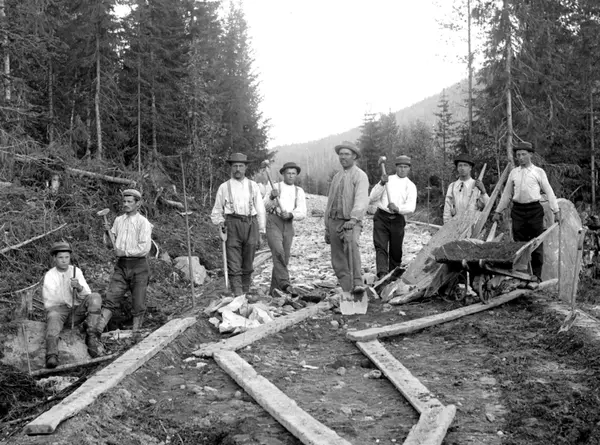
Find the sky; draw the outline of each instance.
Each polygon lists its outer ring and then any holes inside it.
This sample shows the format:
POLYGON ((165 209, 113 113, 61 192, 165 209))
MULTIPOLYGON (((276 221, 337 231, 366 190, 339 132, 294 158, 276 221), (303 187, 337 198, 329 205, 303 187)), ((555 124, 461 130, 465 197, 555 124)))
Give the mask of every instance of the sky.
POLYGON ((280 145, 315 140, 360 126, 365 113, 385 113, 402 109, 438 92, 466 77, 467 71, 465 63, 458 60, 457 54, 467 52, 466 43, 455 38, 453 43, 446 43, 448 32, 441 30, 436 20, 448 14, 453 0, 244 0, 242 5, 249 28, 250 43, 254 52, 254 68, 260 82, 260 91, 263 97, 261 107, 264 117, 270 119, 270 149, 280 145))

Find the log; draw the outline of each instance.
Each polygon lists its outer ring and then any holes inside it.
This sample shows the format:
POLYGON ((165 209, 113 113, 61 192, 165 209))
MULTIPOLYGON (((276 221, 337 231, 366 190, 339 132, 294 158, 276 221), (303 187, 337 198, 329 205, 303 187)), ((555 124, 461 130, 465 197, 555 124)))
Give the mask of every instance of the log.
POLYGON ((412 429, 402 445, 439 445, 443 443, 446 433, 456 414, 456 408, 453 404, 445 407, 437 407, 422 413, 417 424, 412 429))
POLYGON ((132 187, 136 187, 136 181, 125 178, 116 177, 103 174, 99 173, 91 172, 75 168, 70 167, 66 167, 65 171, 81 176, 104 180, 105 181, 114 183, 127 185, 132 187))
POLYGON ((18 244, 6 247, 0 250, 0 254, 3 254, 11 250, 15 250, 20 248, 32 242, 42 238, 63 228, 68 225, 66 224, 68 223, 63 223, 63 224, 42 234, 29 239, 18 244))
POLYGON ((410 333, 432 326, 450 321, 479 312, 494 308, 524 295, 540 290, 548 288, 557 284, 557 278, 540 283, 536 290, 528 289, 518 289, 501 296, 493 298, 488 304, 478 303, 447 312, 409 321, 387 326, 367 329, 359 331, 352 331, 347 333, 346 337, 351 340, 356 341, 366 341, 386 337, 410 333))
POLYGON ((352 445, 340 436, 336 432, 328 428, 300 408, 295 401, 288 397, 267 379, 260 375, 244 360, 236 352, 223 350, 214 353, 214 358, 218 365, 226 372, 260 405, 274 418, 292 434, 304 444, 313 445, 352 445))
POLYGON ((422 225, 430 227, 436 229, 440 229, 442 226, 434 224, 419 221, 411 220, 407 220, 406 223, 409 224, 422 225))
POLYGON ((185 208, 184 204, 180 202, 167 199, 163 197, 160 197, 161 201, 170 206, 178 208, 182 210, 185 210, 185 208))
POLYGON ((258 252, 253 262, 253 268, 257 268, 265 262, 270 258, 271 258, 272 253, 271 255, 270 249, 266 251, 258 252))
POLYGON ((372 285, 377 293, 378 292, 385 287, 390 283, 394 281, 402 275, 406 270, 400 266, 398 266, 372 285))
POLYGON ((45 376, 43 375, 53 374, 68 370, 74 369, 91 365, 99 363, 110 360, 114 358, 118 357, 118 353, 108 355, 104 356, 95 358, 87 361, 71 363, 63 365, 58 366, 52 369, 42 369, 35 371, 31 372, 30 376, 34 377, 45 376))
POLYGON ((235 351, 271 334, 278 332, 300 322, 322 310, 328 310, 332 305, 328 302, 322 302, 300 310, 283 317, 279 317, 271 322, 262 325, 258 327, 232 337, 228 339, 202 345, 199 349, 193 352, 194 355, 201 357, 211 357, 215 353, 222 350, 235 351))

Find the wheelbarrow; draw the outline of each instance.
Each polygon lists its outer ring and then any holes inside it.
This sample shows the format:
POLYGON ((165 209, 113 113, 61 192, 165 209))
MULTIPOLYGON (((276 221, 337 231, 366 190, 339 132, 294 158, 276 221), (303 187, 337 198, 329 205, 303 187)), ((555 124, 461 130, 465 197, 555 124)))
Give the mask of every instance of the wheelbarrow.
POLYGON ((523 281, 525 286, 535 286, 529 283, 538 283, 538 278, 531 273, 530 261, 532 252, 541 245, 551 232, 557 227, 559 223, 554 223, 541 234, 528 242, 482 241, 475 239, 454 240, 439 247, 432 252, 437 262, 447 264, 449 268, 447 278, 441 288, 441 296, 447 301, 464 301, 469 293, 469 286, 473 289, 482 303, 487 303, 494 297, 504 292, 500 283, 507 277, 523 281))

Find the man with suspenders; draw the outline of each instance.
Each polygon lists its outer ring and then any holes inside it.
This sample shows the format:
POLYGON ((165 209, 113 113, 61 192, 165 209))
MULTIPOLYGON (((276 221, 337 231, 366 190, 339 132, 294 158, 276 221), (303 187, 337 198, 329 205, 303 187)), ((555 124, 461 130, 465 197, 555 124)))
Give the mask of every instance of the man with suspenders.
POLYGON ((267 221, 267 241, 272 253, 273 267, 270 294, 276 289, 295 295, 296 293, 290 283, 290 278, 288 268, 291 247, 294 235, 293 221, 303 220, 307 214, 306 199, 303 189, 295 185, 296 179, 302 169, 292 161, 284 164, 280 171, 283 176, 283 181, 275 184, 273 189, 265 195, 264 202, 268 214, 267 221))
POLYGON ((249 292, 252 281, 253 263, 256 251, 260 243, 260 233, 266 233, 266 215, 263 200, 257 183, 245 177, 246 168, 248 163, 247 156, 241 153, 233 153, 227 161, 230 165, 232 178, 219 186, 211 216, 213 224, 218 225, 222 231, 227 232, 226 248, 228 273, 232 292, 237 296, 249 292))

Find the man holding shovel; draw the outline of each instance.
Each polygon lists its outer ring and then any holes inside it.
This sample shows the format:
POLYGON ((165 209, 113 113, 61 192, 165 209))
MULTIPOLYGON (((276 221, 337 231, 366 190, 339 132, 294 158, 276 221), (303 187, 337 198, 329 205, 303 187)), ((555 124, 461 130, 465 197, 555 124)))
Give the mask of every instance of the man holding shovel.
POLYGON ((231 179, 220 185, 216 195, 215 203, 211 215, 212 224, 218 225, 222 233, 226 233, 225 249, 228 273, 231 289, 235 296, 241 295, 249 292, 252 280, 253 264, 255 254, 260 242, 260 234, 266 233, 266 215, 261 193, 257 183, 245 177, 246 169, 248 162, 247 156, 241 153, 233 153, 227 161, 231 170, 231 179))
POLYGON ((407 177, 411 166, 411 158, 403 155, 395 159, 396 174, 389 177, 385 171, 385 157, 380 158, 379 162, 382 167, 382 174, 380 182, 373 187, 369 197, 371 206, 376 204, 377 208, 373 222, 373 238, 376 255, 377 278, 381 278, 401 264, 402 256, 402 249, 406 223, 405 215, 414 212, 416 207, 417 191, 415 184, 407 177))
POLYGON ((113 313, 119 306, 127 291, 131 291, 133 311, 133 337, 135 342, 140 339, 140 329, 143 323, 146 307, 146 294, 150 272, 147 256, 151 248, 151 236, 153 225, 139 212, 142 202, 142 194, 136 189, 127 189, 122 192, 122 205, 125 213, 117 217, 111 227, 109 223, 105 221, 105 229, 112 234, 111 239, 115 241, 113 246, 117 259, 102 310, 102 316, 98 324, 97 330, 100 334, 108 323, 113 313))
POLYGON ((85 320, 87 325, 86 343, 90 356, 97 357, 99 353, 99 346, 96 327, 99 320, 102 301, 101 296, 97 293, 92 293, 80 269, 71 264, 72 249, 68 242, 55 242, 49 250, 53 258, 54 267, 45 274, 43 282, 42 295, 44 305, 46 312, 46 368, 55 368, 58 364, 58 347, 59 335, 66 321, 71 316, 72 326, 79 325, 85 320))
POLYGON ((295 162, 288 162, 279 170, 284 180, 275 184, 272 189, 268 189, 264 200, 266 210, 268 214, 266 228, 268 245, 272 253, 273 266, 270 293, 277 289, 293 295, 296 293, 290 283, 290 278, 288 268, 291 247, 294 235, 293 221, 298 221, 306 218, 307 210, 305 194, 302 188, 295 185, 296 179, 302 170, 295 162))
POLYGON ((361 260, 358 243, 362 227, 362 222, 367 210, 369 199, 368 194, 369 182, 366 173, 357 166, 356 162, 361 156, 359 148, 352 142, 345 141, 335 147, 342 169, 333 178, 329 190, 328 199, 324 215, 326 243, 331 244, 331 258, 332 266, 344 292, 352 292, 356 294, 363 294, 365 290, 363 286, 361 260))
POLYGON ((480 191, 478 199, 471 204, 474 208, 468 210, 482 210, 489 200, 484 184, 480 180, 476 180, 471 177, 471 171, 475 164, 473 160, 466 154, 460 154, 454 161, 458 174, 458 180, 450 184, 446 194, 443 215, 443 221, 445 225, 451 218, 461 214, 467 210, 473 190, 477 187, 480 191))

